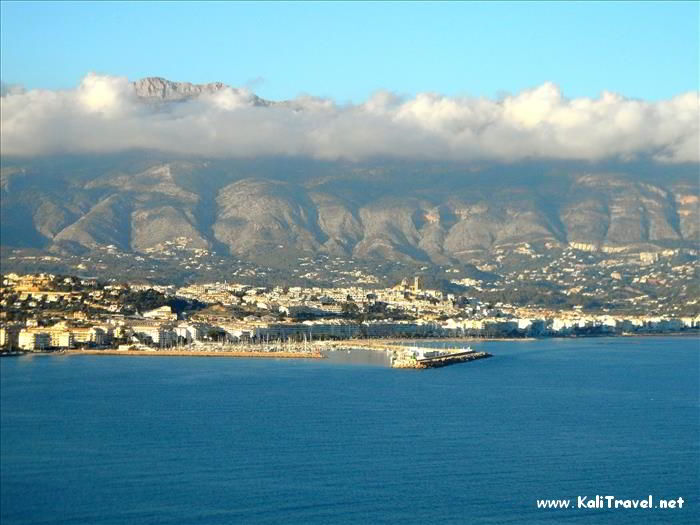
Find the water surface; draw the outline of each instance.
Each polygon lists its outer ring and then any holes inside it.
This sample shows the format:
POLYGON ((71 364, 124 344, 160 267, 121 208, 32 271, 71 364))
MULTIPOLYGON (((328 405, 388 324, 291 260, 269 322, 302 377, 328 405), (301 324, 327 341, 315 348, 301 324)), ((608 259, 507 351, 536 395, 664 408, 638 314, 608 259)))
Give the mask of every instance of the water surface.
POLYGON ((606 338, 479 343, 471 346, 494 353, 493 358, 430 370, 391 370, 379 357, 323 360, 280 360, 99 356, 35 356, 0 359, 0 517, 3 524, 61 524, 398 523, 616 523, 697 523, 700 463, 699 340, 688 338, 606 338), (537 510, 535 500, 599 494, 630 498, 685 498, 684 510, 537 510))

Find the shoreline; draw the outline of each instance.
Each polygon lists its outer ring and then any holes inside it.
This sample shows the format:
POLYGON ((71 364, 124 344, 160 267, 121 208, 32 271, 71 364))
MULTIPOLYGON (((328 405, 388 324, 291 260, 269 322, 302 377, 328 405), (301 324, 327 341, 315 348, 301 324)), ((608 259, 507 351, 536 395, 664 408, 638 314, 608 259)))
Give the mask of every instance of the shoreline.
POLYGON ((390 338, 382 339, 378 338, 374 339, 353 339, 339 340, 340 343, 354 342, 372 344, 408 344, 421 342, 448 343, 475 342, 488 342, 486 341, 503 342, 536 341, 545 338, 525 337, 510 337, 490 338, 468 337, 447 337, 443 338, 437 337, 429 337, 425 338, 390 338))
POLYGON ((386 350, 386 346, 401 345, 410 345, 420 343, 437 343, 456 344, 496 342, 524 342, 543 341, 549 339, 559 339, 615 338, 628 339, 632 338, 675 337, 700 338, 700 331, 685 332, 665 333, 635 333, 588 335, 576 335, 562 336, 483 338, 475 337, 419 338, 351 339, 318 341, 313 344, 318 347, 313 351, 306 352, 222 351, 163 350, 159 349, 147 350, 89 349, 73 349, 42 351, 17 350, 0 352, 0 357, 16 357, 26 355, 104 355, 149 356, 202 357, 255 358, 308 359, 323 359, 327 357, 322 352, 350 348, 360 349, 363 347, 368 350, 386 350))
POLYGON ((652 337, 695 337, 700 338, 700 331, 684 331, 680 332, 658 333, 630 333, 575 335, 549 335, 537 337, 496 337, 492 338, 478 337, 449 337, 441 338, 437 337, 417 338, 353 339, 349 339, 333 341, 332 343, 349 343, 347 342, 374 344, 408 344, 424 342, 436 343, 487 342, 521 342, 544 341, 550 339, 570 339, 619 338, 623 339, 639 337, 641 338, 652 337))
POLYGON ((621 337, 625 338, 636 337, 690 337, 694 336, 696 337, 700 337, 700 331, 696 331, 692 332, 674 332, 661 334, 655 333, 627 333, 617 334, 612 337, 621 337))
POLYGON ((286 352, 223 351, 219 352, 213 351, 196 351, 148 350, 118 350, 114 349, 98 350, 69 350, 46 353, 53 355, 66 355, 70 356, 81 355, 151 356, 195 357, 217 357, 240 358, 271 358, 294 359, 324 359, 325 357, 319 352, 308 352, 304 353, 286 352))

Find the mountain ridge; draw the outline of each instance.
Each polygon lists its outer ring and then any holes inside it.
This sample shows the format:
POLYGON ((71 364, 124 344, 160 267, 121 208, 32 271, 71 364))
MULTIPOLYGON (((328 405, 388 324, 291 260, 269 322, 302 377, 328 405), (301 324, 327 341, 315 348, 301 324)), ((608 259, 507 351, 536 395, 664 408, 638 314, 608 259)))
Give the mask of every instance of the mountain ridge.
POLYGON ((509 175, 517 169, 500 166, 501 178, 462 169, 443 173, 436 167, 413 167, 413 173, 401 165, 357 165, 338 163, 295 163, 284 159, 228 163, 198 159, 127 162, 122 159, 111 168, 103 164, 89 175, 53 166, 53 173, 47 174, 47 164, 2 166, 2 245, 44 248, 59 252, 113 245, 122 251, 140 253, 158 249, 167 242, 180 242, 193 249, 214 249, 238 256, 263 253, 282 255, 285 250, 367 259, 378 258, 442 264, 482 259, 500 248, 526 243, 571 245, 590 250, 645 250, 675 246, 696 247, 700 241, 699 190, 690 178, 667 177, 663 184, 624 175, 590 171, 546 176, 509 175))
POLYGON ((188 82, 181 82, 173 81, 160 77, 147 77, 131 82, 134 92, 138 98, 146 102, 155 103, 181 102, 204 95, 213 95, 224 90, 229 90, 235 94, 248 99, 251 105, 267 107, 275 104, 243 89, 232 87, 220 82, 213 82, 202 84, 195 84, 188 82))

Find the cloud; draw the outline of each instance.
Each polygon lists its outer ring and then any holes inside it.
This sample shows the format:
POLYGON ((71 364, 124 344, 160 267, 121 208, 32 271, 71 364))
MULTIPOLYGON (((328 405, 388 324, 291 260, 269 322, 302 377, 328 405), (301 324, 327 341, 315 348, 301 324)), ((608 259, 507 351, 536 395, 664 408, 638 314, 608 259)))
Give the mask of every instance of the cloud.
POLYGON ((82 81, 77 90, 77 97, 80 103, 87 112, 96 112, 113 116, 118 118, 128 107, 129 103, 133 103, 135 99, 132 86, 126 78, 122 77, 117 77, 105 76, 89 73, 82 81))
POLYGON ((691 91, 668 100, 652 102, 626 98, 606 91, 597 98, 564 98, 556 85, 550 83, 499 99, 451 97, 426 92, 404 99, 389 92, 378 92, 362 104, 341 105, 329 99, 306 96, 262 106, 250 91, 225 88, 182 101, 157 104, 141 101, 127 78, 88 74, 76 89, 63 91, 3 89, 0 144, 3 155, 114 152, 138 148, 204 156, 237 157, 284 155, 357 160, 378 157, 430 160, 491 160, 509 162, 527 159, 626 160, 651 157, 660 162, 699 162, 699 93, 691 91))
POLYGON ((4 82, 0 82, 0 96, 4 96, 8 94, 19 94, 25 91, 22 86, 17 84, 8 84, 4 82))

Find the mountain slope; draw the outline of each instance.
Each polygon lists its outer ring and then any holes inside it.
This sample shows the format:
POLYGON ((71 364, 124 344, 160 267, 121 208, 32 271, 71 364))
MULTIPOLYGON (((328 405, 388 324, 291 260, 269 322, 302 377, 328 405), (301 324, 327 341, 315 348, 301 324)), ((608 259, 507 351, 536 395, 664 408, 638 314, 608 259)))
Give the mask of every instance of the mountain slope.
POLYGON ((2 245, 76 250, 112 245, 124 251, 149 252, 169 242, 193 248, 211 248, 238 256, 294 250, 342 256, 443 263, 454 261, 467 262, 497 249, 522 243, 574 244, 587 249, 647 249, 651 246, 696 246, 700 238, 700 192, 692 177, 678 176, 655 182, 631 174, 596 172, 549 175, 513 173, 516 168, 500 167, 497 175, 466 172, 462 169, 381 164, 353 165, 350 172, 346 164, 276 160, 265 161, 177 160, 147 157, 129 162, 122 158, 91 164, 89 159, 60 163, 17 161, 4 167, 1 191, 2 245))

